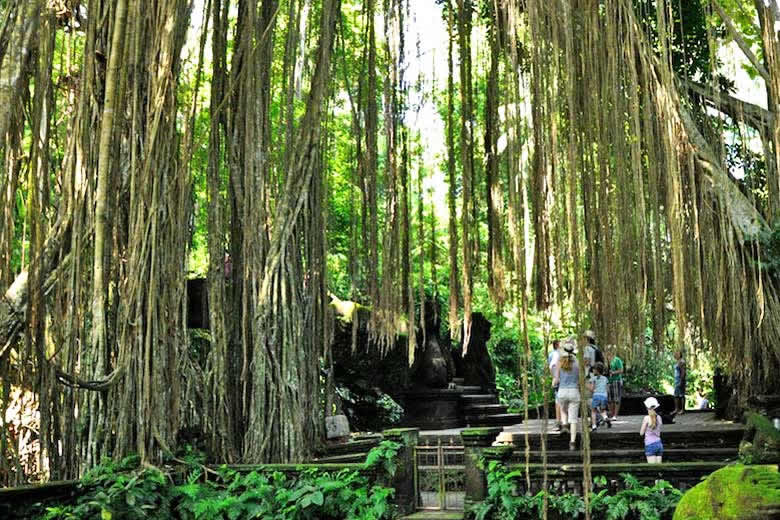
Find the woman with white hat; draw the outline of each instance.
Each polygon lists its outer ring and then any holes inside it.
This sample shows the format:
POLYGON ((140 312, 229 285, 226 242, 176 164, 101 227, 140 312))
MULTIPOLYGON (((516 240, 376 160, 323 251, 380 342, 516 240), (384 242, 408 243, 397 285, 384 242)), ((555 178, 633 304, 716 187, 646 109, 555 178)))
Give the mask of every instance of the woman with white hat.
POLYGON ((570 434, 569 450, 575 451, 580 399, 579 382, 579 369, 574 353, 576 346, 576 341, 570 338, 563 343, 563 351, 560 355, 560 359, 554 370, 553 386, 559 385, 558 394, 561 410, 561 420, 563 424, 562 433, 568 430, 570 434))
POLYGON ((648 410, 648 414, 643 420, 639 435, 644 435, 645 453, 648 463, 662 463, 663 446, 660 435, 661 431, 662 420, 656 411, 659 407, 658 401, 653 397, 649 397, 643 402, 648 410))

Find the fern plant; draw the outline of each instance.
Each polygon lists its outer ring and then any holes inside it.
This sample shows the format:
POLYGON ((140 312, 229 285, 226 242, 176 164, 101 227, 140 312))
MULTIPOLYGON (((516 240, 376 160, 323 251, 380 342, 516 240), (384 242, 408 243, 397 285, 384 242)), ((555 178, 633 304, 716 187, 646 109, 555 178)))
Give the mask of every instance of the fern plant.
MULTIPOLYGON (((668 482, 660 480, 651 486, 645 486, 632 475, 625 473, 621 475, 624 485, 622 489, 611 495, 604 477, 595 477, 594 482, 597 492, 591 493, 589 502, 591 518, 602 520, 660 520, 669 516, 682 496, 682 492, 676 489, 668 482)), ((476 520, 507 520, 519 518, 543 518, 545 491, 533 495, 520 493, 516 483, 524 478, 524 470, 510 471, 505 465, 497 461, 489 461, 486 467, 487 471, 488 491, 486 499, 470 508, 470 512, 476 520)), ((551 518, 564 518, 569 519, 580 518, 585 512, 585 503, 583 498, 578 495, 570 493, 558 494, 547 492, 548 512, 552 513, 551 518)))
POLYGON ((172 476, 154 468, 141 467, 137 457, 126 459, 118 463, 106 461, 86 475, 81 484, 83 492, 74 504, 66 504, 49 507, 40 518, 44 520, 134 520, 138 519, 223 520, 253 519, 274 520, 335 520, 348 519, 381 520, 391 518, 395 512, 391 502, 394 490, 377 484, 374 479, 389 478, 396 470, 395 458, 401 446, 397 443, 385 441, 368 453, 363 472, 347 469, 332 472, 310 469, 293 474, 276 471, 257 471, 241 473, 222 466, 215 477, 204 471, 202 455, 192 454, 187 460, 187 471, 179 483, 174 485, 172 476))

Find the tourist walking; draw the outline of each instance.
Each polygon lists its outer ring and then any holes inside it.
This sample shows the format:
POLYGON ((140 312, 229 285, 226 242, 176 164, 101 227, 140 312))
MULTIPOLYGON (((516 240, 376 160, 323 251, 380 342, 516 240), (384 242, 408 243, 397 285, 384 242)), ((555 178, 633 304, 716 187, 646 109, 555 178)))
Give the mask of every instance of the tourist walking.
MULTIPOLYGON (((593 367, 598 360, 597 358, 600 351, 596 343, 596 336, 594 330, 586 330, 583 334, 586 340, 586 346, 583 355, 583 360, 586 371, 586 376, 590 375, 593 367)), ((603 355, 601 355, 601 361, 603 361, 603 355)))
POLYGON ((623 381, 624 365, 623 361, 614 350, 610 353, 612 356, 609 365, 609 380, 608 397, 609 409, 611 420, 617 420, 619 414, 623 391, 623 381))
POLYGON ((644 436, 645 453, 648 463, 662 463, 663 445, 660 437, 661 432, 662 418, 656 413, 659 406, 658 401, 653 397, 649 397, 643 402, 648 411, 648 415, 644 417, 639 434, 644 436))
POLYGON ((676 362, 674 370, 674 387, 675 409, 673 413, 675 415, 684 413, 685 405, 686 387, 687 367, 682 351, 678 350, 674 355, 676 362))
POLYGON ((558 394, 560 403, 561 419, 563 424, 562 433, 569 431, 570 437, 569 449, 573 451, 576 447, 577 426, 579 413, 580 396, 579 383, 579 368, 574 353, 576 346, 576 339, 570 338, 562 345, 563 351, 560 355, 559 363, 554 372, 553 385, 559 387, 558 394))
MULTIPOLYGON (((553 350, 549 353, 547 362, 551 374, 554 376, 555 369, 558 365, 560 357, 560 339, 555 339, 552 343, 553 350)), ((555 414, 556 422, 555 429, 559 431, 562 425, 561 420, 561 411, 558 396, 558 385, 553 385, 555 404, 555 414)))
POLYGON ((611 420, 609 419, 607 411, 608 407, 608 378, 604 375, 605 369, 603 363, 596 363, 592 380, 591 389, 593 393, 591 410, 592 420, 591 430, 595 430, 602 422, 606 422, 608 428, 611 428, 611 420))

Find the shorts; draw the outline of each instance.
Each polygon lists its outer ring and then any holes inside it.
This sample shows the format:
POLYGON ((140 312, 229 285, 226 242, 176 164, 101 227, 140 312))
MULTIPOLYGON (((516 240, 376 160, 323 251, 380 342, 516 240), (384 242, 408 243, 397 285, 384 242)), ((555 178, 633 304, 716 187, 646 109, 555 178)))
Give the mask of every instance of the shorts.
POLYGON ((678 398, 684 398, 686 395, 686 385, 684 384, 676 384, 674 387, 674 396, 678 398))
POLYGON ((645 456, 661 456, 663 453, 663 445, 661 441, 657 441, 645 446, 645 456))
POLYGON ((580 395, 577 388, 563 388, 558 391, 560 406, 561 404, 562 411, 566 410, 569 424, 577 424, 579 416, 580 395))
POLYGON ((608 386, 608 401, 611 403, 620 403, 622 399, 623 387, 623 381, 616 381, 614 382, 610 382, 608 386))
POLYGON ((608 402, 607 395, 603 394, 594 394, 592 400, 592 408, 600 410, 606 409, 608 402))

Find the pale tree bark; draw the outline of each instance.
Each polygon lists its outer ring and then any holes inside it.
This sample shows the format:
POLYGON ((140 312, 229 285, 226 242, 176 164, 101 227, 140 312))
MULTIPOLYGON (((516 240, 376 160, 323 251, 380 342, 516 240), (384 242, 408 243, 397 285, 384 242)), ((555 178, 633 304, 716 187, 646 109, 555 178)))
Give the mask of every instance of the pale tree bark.
POLYGON ((366 190, 368 197, 368 262, 367 271, 368 275, 369 297, 370 301, 377 301, 379 295, 378 268, 379 258, 378 245, 379 241, 378 236, 377 170, 378 166, 378 115, 377 92, 377 52, 375 18, 375 10, 376 0, 367 0, 368 48, 368 79, 366 93, 367 97, 364 116, 366 127, 366 190))
POLYGON ((27 0, 15 5, 19 10, 16 14, 15 21, 8 44, 6 53, 0 65, 0 143, 3 142, 8 131, 13 113, 18 104, 21 88, 26 72, 25 64, 30 53, 38 29, 40 9, 40 0, 27 0))
POLYGON ((772 222, 780 218, 780 15, 777 0, 754 0, 760 25, 764 59, 766 66, 767 75, 765 76, 768 106, 772 117, 770 123, 770 132, 774 155, 765 159, 773 164, 767 168, 769 189, 769 215, 772 222))
POLYGON ((463 355, 466 355, 470 340, 472 320, 472 306, 474 242, 472 237, 474 201, 472 196, 474 171, 473 164, 474 138, 473 131, 473 105, 471 55, 472 11, 473 5, 471 0, 458 0, 458 24, 460 63, 461 130, 460 135, 460 150, 463 182, 461 219, 462 223, 462 245, 463 257, 462 282, 464 313, 463 322, 463 355))
POLYGON ((498 153, 499 119, 498 111, 499 103, 499 65, 500 57, 498 13, 497 8, 493 5, 489 31, 490 55, 490 66, 488 78, 485 111, 485 134, 484 138, 485 148, 486 193, 488 233, 488 287, 494 300, 500 308, 506 299, 505 281, 503 217, 503 192, 500 180, 500 166, 498 153))
POLYGON ((454 106, 454 41, 454 7, 452 0, 448 0, 447 6, 448 28, 448 70, 447 103, 447 173, 448 191, 449 269, 449 306, 448 319, 451 338, 455 339, 460 337, 458 325, 458 313, 461 301, 458 263, 458 236, 456 194, 456 164, 454 106))
POLYGON ((315 69, 304 115, 297 130, 292 160, 287 169, 284 188, 276 207, 267 252, 254 299, 256 303, 253 322, 252 398, 249 414, 249 423, 245 439, 245 458, 255 462, 300 460, 309 454, 323 427, 324 418, 319 400, 319 358, 323 356, 326 331, 324 327, 328 304, 324 290, 324 241, 321 224, 322 185, 320 152, 321 126, 329 79, 331 54, 340 2, 336 0, 325 0, 320 15, 320 36, 315 69), (304 262, 312 268, 305 280, 301 268, 304 262))
POLYGON ((107 306, 106 262, 109 251, 109 187, 111 183, 111 165, 115 117, 120 105, 117 98, 121 74, 123 69, 122 58, 124 50, 127 8, 128 0, 118 0, 114 14, 113 32, 105 86, 105 99, 103 107, 99 141, 95 219, 95 232, 93 266, 92 327, 92 347, 98 354, 98 361, 95 366, 96 375, 105 373, 107 360, 103 354, 108 342, 105 310, 107 306))

